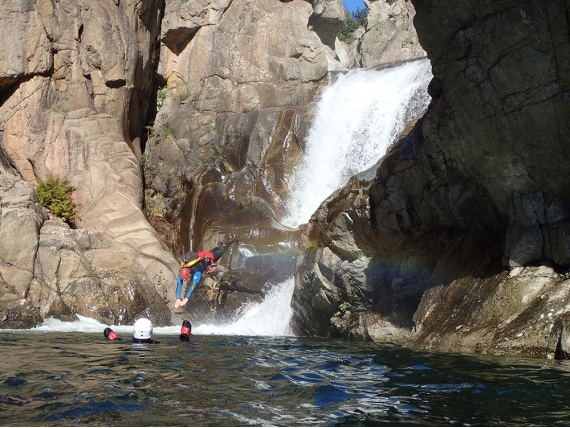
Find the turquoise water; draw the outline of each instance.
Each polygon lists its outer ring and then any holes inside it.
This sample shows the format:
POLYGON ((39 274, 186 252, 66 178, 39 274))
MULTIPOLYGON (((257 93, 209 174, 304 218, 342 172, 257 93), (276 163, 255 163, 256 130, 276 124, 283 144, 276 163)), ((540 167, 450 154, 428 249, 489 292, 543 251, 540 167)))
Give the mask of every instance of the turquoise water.
POLYGON ((179 425, 212 426, 301 426, 425 425, 452 426, 503 425, 570 425, 570 408, 568 404, 569 362, 502 357, 491 358, 415 352, 395 346, 289 337, 193 336, 189 343, 179 342, 176 335, 154 335, 162 342, 148 345, 104 341, 103 334, 87 333, 27 331, 23 332, 0 331, 0 426, 156 426, 179 425))

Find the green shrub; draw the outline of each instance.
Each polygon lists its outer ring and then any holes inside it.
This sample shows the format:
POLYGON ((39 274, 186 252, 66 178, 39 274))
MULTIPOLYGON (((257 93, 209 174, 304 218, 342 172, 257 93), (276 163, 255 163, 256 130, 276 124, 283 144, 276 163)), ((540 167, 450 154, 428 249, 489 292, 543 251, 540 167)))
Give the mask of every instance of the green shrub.
POLYGON ((368 10, 369 9, 363 8, 365 9, 357 8, 357 10, 352 12, 351 14, 351 18, 357 22, 359 26, 363 26, 367 24, 368 10))
POLYGON ((191 92, 189 90, 185 90, 185 91, 175 97, 174 100, 179 104, 180 104, 185 101, 191 96, 191 92))
POLYGON ((75 205, 72 198, 72 193, 75 189, 71 186, 67 180, 63 180, 58 177, 51 174, 47 174, 46 178, 38 180, 37 192, 40 204, 46 208, 54 215, 61 218, 64 222, 73 225, 77 217, 77 213, 75 205))
POLYGON ((349 12, 349 11, 345 9, 345 15, 346 17, 337 35, 340 40, 348 44, 352 43, 356 38, 354 33, 360 26, 364 26, 367 22, 368 10, 364 9, 357 8, 357 10, 353 12, 349 12))

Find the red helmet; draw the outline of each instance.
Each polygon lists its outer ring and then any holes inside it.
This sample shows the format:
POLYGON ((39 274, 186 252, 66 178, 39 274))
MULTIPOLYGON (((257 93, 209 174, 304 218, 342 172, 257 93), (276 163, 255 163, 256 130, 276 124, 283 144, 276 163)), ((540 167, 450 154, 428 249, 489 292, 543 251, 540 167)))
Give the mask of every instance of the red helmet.
POLYGON ((189 268, 185 267, 182 267, 179 272, 180 278, 184 281, 188 280, 191 276, 191 272, 189 268))

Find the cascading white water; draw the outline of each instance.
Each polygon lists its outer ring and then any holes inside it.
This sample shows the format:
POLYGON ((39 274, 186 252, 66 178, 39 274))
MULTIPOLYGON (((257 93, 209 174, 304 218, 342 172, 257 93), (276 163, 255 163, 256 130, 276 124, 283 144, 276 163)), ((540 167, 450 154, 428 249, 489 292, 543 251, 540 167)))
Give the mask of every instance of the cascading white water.
MULTIPOLYGON (((410 121, 426 108, 429 101, 427 86, 432 76, 428 60, 420 60, 381 70, 356 70, 340 76, 334 83, 325 88, 317 106, 317 111, 306 145, 305 155, 291 179, 291 195, 288 205, 289 216, 282 223, 294 227, 307 221, 323 200, 346 183, 350 177, 371 167, 384 155, 387 148, 410 121)), ((203 325, 194 328, 192 333, 199 334, 270 336, 290 335, 289 324, 292 314, 290 303, 294 288, 293 277, 286 281, 273 287, 267 294, 263 302, 246 306, 233 322, 221 326, 203 325)), ((80 317, 80 321, 71 323, 49 319, 38 330, 102 332, 105 326, 88 318, 80 317)), ((155 328, 157 334, 179 334, 179 326, 155 328)), ((127 337, 132 333, 132 326, 112 326, 117 333, 127 337)))
MULTIPOLYGON (((317 111, 308 139, 304 156, 291 180, 292 186, 288 207, 289 214, 283 223, 294 228, 308 221, 321 202, 333 192, 346 184, 350 177, 371 167, 385 154, 387 148, 404 129, 407 124, 418 116, 427 106, 429 102, 427 87, 432 77, 429 60, 417 60, 400 66, 377 70, 355 70, 341 76, 324 90, 317 106, 317 111)), ((292 314, 290 303, 294 288, 294 278, 274 287, 261 304, 248 306, 234 323, 223 326, 202 326, 195 331, 221 334, 274 335, 287 335, 292 314)))
MULTIPOLYGON (((234 321, 224 325, 215 325, 203 324, 192 329, 192 334, 205 335, 233 335, 256 336, 283 336, 290 335, 289 322, 292 316, 292 310, 290 306, 290 302, 294 287, 294 281, 292 277, 282 283, 272 287, 261 303, 253 303, 242 308, 234 321)), ((78 315, 78 321, 68 322, 50 318, 45 320, 42 325, 31 330, 38 331, 82 332, 87 333, 102 333, 107 326, 93 319, 78 315)), ((155 334, 170 335, 180 335, 180 326, 170 326, 168 327, 155 327, 153 330, 155 334)), ((111 326, 114 331, 125 339, 130 339, 133 332, 133 327, 128 325, 111 326)))
POLYGON ((202 325, 196 328, 195 332, 199 334, 215 334, 238 335, 265 336, 281 336, 290 334, 289 323, 292 316, 292 310, 290 306, 291 297, 293 293, 294 285, 294 279, 292 277, 280 284, 273 286, 261 303, 253 303, 244 307, 236 317, 236 321, 229 324, 220 326, 210 325, 202 325))
POLYGON ((318 207, 329 195, 346 184, 352 176, 373 166, 385 153, 388 147, 404 129, 406 125, 423 111, 429 103, 427 86, 432 77, 429 60, 422 59, 399 66, 378 70, 355 70, 340 76, 334 83, 325 89, 318 103, 316 114, 308 138, 303 159, 295 170, 290 181, 290 198, 288 202, 288 214, 281 222, 293 228, 307 222, 318 207))

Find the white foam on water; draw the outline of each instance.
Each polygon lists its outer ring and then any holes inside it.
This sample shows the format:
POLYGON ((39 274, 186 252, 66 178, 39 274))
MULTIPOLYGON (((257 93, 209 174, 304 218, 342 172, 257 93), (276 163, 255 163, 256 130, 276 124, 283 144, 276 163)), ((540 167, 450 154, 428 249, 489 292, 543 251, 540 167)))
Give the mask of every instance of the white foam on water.
MULTIPOLYGON (((91 318, 76 314, 78 320, 74 321, 63 321, 53 318, 48 318, 39 326, 26 331, 39 332, 71 332, 94 333, 103 333, 104 329, 108 327, 112 328, 116 333, 126 339, 131 337, 133 333, 133 325, 108 325, 91 318)), ((153 327, 153 334, 163 334, 167 335, 172 334, 180 334, 181 326, 169 326, 165 327, 153 327)), ((6 331, 20 331, 18 330, 3 330, 6 331)))
MULTIPOLYGON (((40 326, 30 329, 33 331, 56 332, 77 332, 92 333, 97 332, 102 333, 105 328, 110 326, 101 323, 94 319, 77 314, 78 321, 63 321, 53 318, 47 318, 40 326)), ((132 333, 132 326, 131 331, 132 333)))
MULTIPOLYGON (((254 336, 284 336, 291 335, 289 324, 292 314, 290 303, 294 287, 294 279, 292 277, 285 281, 272 287, 261 303, 252 303, 243 307, 233 321, 223 325, 213 325, 203 324, 192 329, 192 334, 203 335, 231 335, 254 336)), ((106 325, 94 319, 78 315, 78 321, 63 321, 53 318, 48 318, 39 326, 26 331, 43 332, 67 332, 102 333, 106 327, 110 327, 120 336, 128 340, 133 334, 133 325, 106 325)), ((153 334, 164 335, 180 335, 181 325, 178 326, 154 327, 153 334)), ((15 330, 3 330, 7 331, 17 331, 15 330)))
POLYGON ((264 300, 259 303, 252 303, 242 308, 240 312, 231 323, 223 325, 201 325, 192 330, 197 334, 234 335, 257 336, 282 336, 291 335, 289 324, 293 313, 290 304, 294 288, 294 278, 292 277, 285 281, 272 287, 270 291, 266 294, 264 300))
POLYGON ((426 89, 432 77, 429 60, 417 60, 400 66, 377 70, 354 70, 339 76, 337 80, 325 89, 316 107, 316 114, 308 136, 303 157, 290 179, 290 195, 287 203, 288 213, 281 222, 291 228, 307 222, 322 202, 335 191, 344 186, 352 176, 373 166, 385 154, 387 149, 404 129, 406 125, 426 108, 430 99, 426 89))

